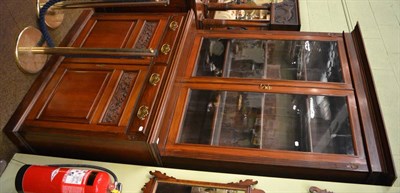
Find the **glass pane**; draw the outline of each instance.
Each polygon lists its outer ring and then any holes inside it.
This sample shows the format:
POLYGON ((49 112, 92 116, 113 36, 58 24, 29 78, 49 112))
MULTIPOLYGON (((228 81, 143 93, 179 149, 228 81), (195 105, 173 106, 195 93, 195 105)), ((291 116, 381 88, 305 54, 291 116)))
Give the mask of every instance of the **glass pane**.
POLYGON ((269 21, 270 19, 270 10, 268 4, 273 3, 278 3, 284 1, 282 0, 275 1, 271 0, 256 1, 252 0, 243 0, 239 1, 235 0, 227 0, 223 1, 217 1, 229 4, 245 4, 251 6, 262 6, 266 7, 264 9, 250 10, 236 10, 230 9, 222 11, 215 11, 214 18, 214 19, 231 20, 244 20, 269 21))
POLYGON ((179 143, 203 144, 207 145, 265 149, 342 154, 354 154, 352 135, 349 120, 346 97, 332 96, 322 96, 291 94, 278 94, 230 91, 192 90, 185 114, 183 126, 180 132, 179 143))
POLYGON ((241 39, 211 39, 205 38, 203 40, 199 57, 197 61, 197 67, 194 76, 206 76, 242 78, 271 79, 297 80, 310 81, 333 82, 343 82, 343 78, 339 55, 337 42, 333 41, 314 41, 292 40, 263 40, 241 39))

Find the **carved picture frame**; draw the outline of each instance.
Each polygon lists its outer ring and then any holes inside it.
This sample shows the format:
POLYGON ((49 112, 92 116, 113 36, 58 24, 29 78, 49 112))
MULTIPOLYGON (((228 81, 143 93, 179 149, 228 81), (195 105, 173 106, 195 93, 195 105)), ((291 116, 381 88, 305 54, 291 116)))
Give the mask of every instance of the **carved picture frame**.
POLYGON ((325 189, 321 189, 315 186, 311 186, 309 189, 309 193, 334 193, 325 189))
POLYGON ((142 189, 143 193, 167 193, 171 192, 178 193, 265 193, 263 190, 252 188, 259 182, 249 179, 243 181, 227 183, 226 184, 222 183, 209 182, 178 179, 175 178, 159 171, 149 172, 152 177, 149 182, 146 183, 142 189))

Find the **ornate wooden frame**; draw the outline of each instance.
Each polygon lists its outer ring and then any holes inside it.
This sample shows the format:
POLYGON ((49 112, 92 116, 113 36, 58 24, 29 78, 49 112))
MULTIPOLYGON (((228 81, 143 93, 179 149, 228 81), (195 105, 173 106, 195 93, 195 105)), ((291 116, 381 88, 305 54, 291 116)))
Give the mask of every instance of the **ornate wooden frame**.
POLYGON ((329 191, 325 189, 321 189, 317 187, 313 186, 312 185, 309 189, 309 193, 334 193, 330 191, 329 191))
POLYGON ((146 183, 142 189, 143 193, 155 193, 157 189, 159 183, 165 183, 185 185, 201 187, 206 187, 223 189, 236 190, 241 190, 245 192, 246 193, 266 193, 262 190, 258 189, 254 189, 252 186, 256 185, 259 182, 248 179, 247 179, 243 181, 227 183, 226 184, 220 183, 209 182, 197 181, 177 179, 171 176, 166 175, 166 173, 163 173, 159 171, 153 171, 155 172, 150 171, 149 173, 153 176, 150 180, 150 181, 146 183))

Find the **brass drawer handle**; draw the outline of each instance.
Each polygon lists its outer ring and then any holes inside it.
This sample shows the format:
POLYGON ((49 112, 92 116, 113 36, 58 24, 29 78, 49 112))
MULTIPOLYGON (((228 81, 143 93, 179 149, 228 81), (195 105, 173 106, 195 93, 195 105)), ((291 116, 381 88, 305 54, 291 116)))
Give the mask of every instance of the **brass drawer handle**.
POLYGON ((139 108, 137 113, 137 117, 141 120, 144 120, 149 114, 149 107, 144 105, 140 107, 139 108))
POLYGON ((149 83, 154 86, 156 86, 158 82, 159 83, 161 79, 161 78, 160 74, 156 73, 155 73, 151 74, 151 75, 149 79, 149 83))
POLYGON ((163 44, 161 48, 161 52, 165 55, 167 55, 171 50, 171 48, 169 44, 163 44))
POLYGON ((174 21, 172 21, 169 26, 169 27, 172 31, 176 31, 176 30, 179 26, 178 22, 174 21))
POLYGON ((260 86, 260 89, 267 90, 271 90, 272 88, 269 84, 265 85, 266 84, 260 84, 259 88, 260 86))

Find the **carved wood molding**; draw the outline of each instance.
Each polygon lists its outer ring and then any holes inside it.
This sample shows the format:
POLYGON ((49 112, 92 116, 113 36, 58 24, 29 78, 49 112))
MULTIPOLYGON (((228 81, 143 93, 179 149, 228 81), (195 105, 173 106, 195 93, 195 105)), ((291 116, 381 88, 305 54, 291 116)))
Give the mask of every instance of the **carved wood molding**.
POLYGON ((149 44, 157 26, 158 26, 158 22, 152 21, 145 21, 145 22, 142 28, 139 36, 138 39, 135 44, 134 48, 141 49, 145 49, 149 47, 149 44))
POLYGON ((187 180, 177 179, 173 177, 159 171, 153 171, 155 172, 150 171, 149 173, 153 176, 150 180, 150 181, 146 183, 142 189, 143 193, 154 193, 160 183, 161 182, 170 184, 174 184, 185 185, 195 187, 207 187, 220 189, 235 190, 240 190, 247 193, 264 193, 264 191, 259 189, 253 189, 252 186, 257 184, 259 182, 249 179, 243 181, 227 183, 226 184, 222 183, 207 182, 187 180))
POLYGON ((172 179, 176 180, 177 179, 171 176, 166 175, 166 173, 163 173, 159 171, 153 171, 155 172, 150 171, 149 173, 156 178, 161 179, 172 179))
MULTIPOLYGON (((255 181, 251 179, 246 179, 245 181, 241 180, 238 182, 232 182, 227 184, 230 185, 242 186, 246 187, 246 186, 251 188, 253 186, 259 183, 257 182, 259 181, 255 181)), ((249 190, 251 190, 251 193, 264 193, 264 191, 260 189, 256 189, 254 188, 249 190)))
POLYGON ((274 19, 276 23, 284 24, 291 23, 296 23, 297 21, 296 17, 294 17, 296 14, 296 5, 295 0, 284 0, 283 2, 277 3, 275 5, 274 9, 275 13, 275 17, 274 19))
POLYGON ((328 191, 325 189, 323 190, 317 187, 313 186, 312 185, 309 189, 309 193, 334 193, 330 191, 328 191))
POLYGON ((251 179, 245 179, 247 180, 242 181, 244 180, 240 180, 239 182, 232 182, 227 184, 229 184, 233 185, 248 186, 252 186, 257 184, 258 182, 259 181, 254 181, 251 179))
POLYGON ((134 84, 138 73, 136 72, 124 72, 122 75, 120 80, 114 93, 109 105, 108 106, 105 114, 101 122, 104 123, 110 124, 114 124, 114 125, 118 124, 120 118, 123 112, 124 108, 134 84))

